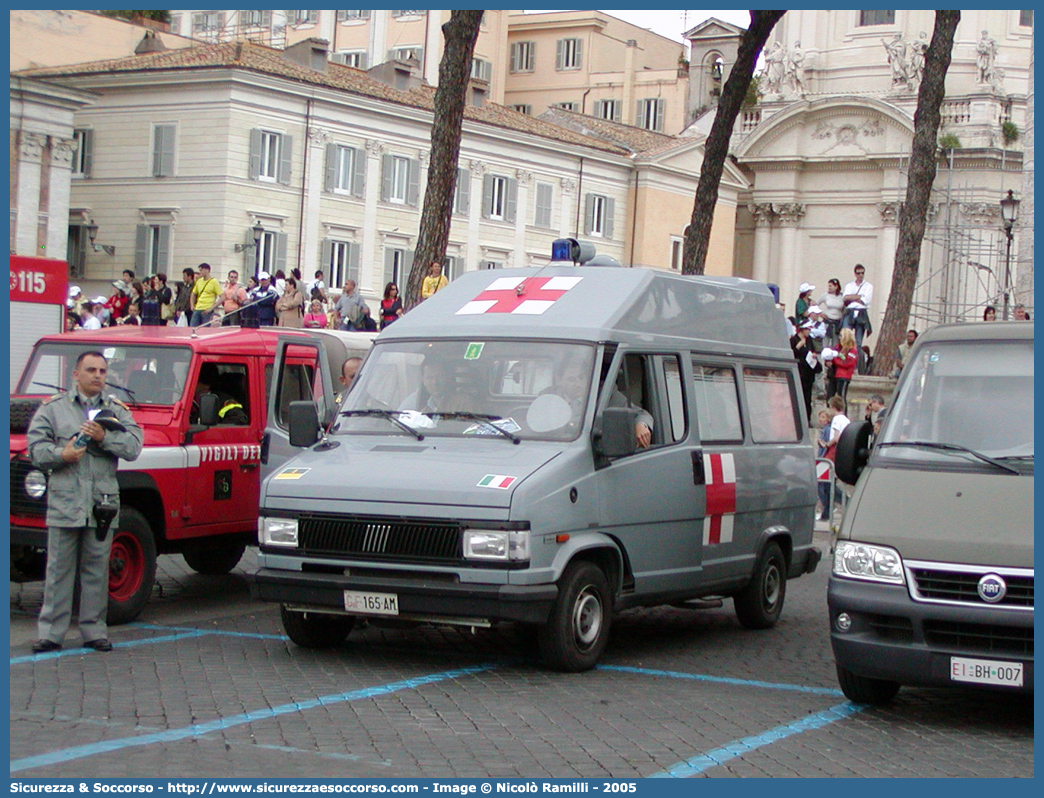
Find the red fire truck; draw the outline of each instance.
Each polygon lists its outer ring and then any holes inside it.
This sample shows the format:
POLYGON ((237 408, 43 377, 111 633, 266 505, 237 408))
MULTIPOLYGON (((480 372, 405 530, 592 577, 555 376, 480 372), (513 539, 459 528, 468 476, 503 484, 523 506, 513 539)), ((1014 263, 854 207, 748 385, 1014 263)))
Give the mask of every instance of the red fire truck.
POLYGON ((281 431, 289 426, 284 416, 291 401, 317 398, 330 407, 335 401, 334 386, 320 382, 316 360, 323 357, 336 375, 346 357, 365 355, 375 334, 276 328, 115 327, 102 330, 45 336, 36 344, 11 399, 10 491, 12 579, 42 579, 46 558, 47 474, 33 467, 26 452, 26 432, 33 413, 45 398, 71 388, 74 361, 84 351, 101 351, 109 361, 107 392, 128 405, 144 432, 144 447, 137 461, 120 463, 118 472, 122 507, 111 550, 108 623, 127 623, 139 616, 154 587, 157 554, 180 553, 192 569, 205 574, 225 574, 237 565, 247 545, 255 542, 260 479, 291 450, 281 431), (269 379, 277 348, 292 364, 293 384, 281 384, 277 401, 269 402, 269 379), (229 399, 242 406, 244 413, 219 413, 229 399), (265 425, 270 405, 279 418, 267 434, 265 425))

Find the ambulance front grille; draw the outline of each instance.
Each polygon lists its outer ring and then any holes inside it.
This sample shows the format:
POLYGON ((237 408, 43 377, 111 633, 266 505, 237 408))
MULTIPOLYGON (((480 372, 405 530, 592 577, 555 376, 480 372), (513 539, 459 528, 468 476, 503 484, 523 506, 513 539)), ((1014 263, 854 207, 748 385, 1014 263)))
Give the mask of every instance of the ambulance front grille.
POLYGON ((434 562, 457 562, 462 558, 461 529, 460 523, 435 520, 406 520, 382 517, 350 517, 331 515, 307 515, 299 518, 299 547, 302 553, 321 555, 348 556, 361 559, 371 559, 434 562))

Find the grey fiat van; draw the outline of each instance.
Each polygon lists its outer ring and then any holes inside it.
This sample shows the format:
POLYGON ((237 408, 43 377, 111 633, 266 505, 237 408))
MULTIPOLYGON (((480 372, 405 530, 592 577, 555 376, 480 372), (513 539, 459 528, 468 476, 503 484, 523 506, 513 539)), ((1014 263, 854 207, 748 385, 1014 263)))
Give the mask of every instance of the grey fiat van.
POLYGON ((879 704, 890 701, 902 685, 973 687, 1005 691, 1033 692, 1034 644, 1034 354, 1033 323, 997 322, 938 326, 921 336, 909 357, 879 437, 868 450, 869 423, 849 424, 838 443, 836 463, 838 477, 855 485, 836 543, 828 591, 831 638, 840 686, 852 701, 879 704))
POLYGON ((260 567, 251 584, 254 597, 280 604, 286 634, 301 646, 334 646, 345 639, 357 618, 484 627, 504 620, 534 626, 543 658, 553 668, 575 672, 595 665, 606 643, 614 609, 731 596, 740 623, 757 629, 774 625, 783 607, 787 579, 814 570, 821 554, 812 542, 815 493, 814 456, 783 318, 765 285, 742 279, 682 276, 660 270, 552 263, 543 267, 466 273, 382 332, 340 405, 330 401, 334 389, 318 350, 309 371, 301 343, 288 343, 289 358, 278 356, 271 393, 270 446, 296 449, 296 456, 275 468, 263 484, 259 524, 260 567), (314 386, 308 401, 286 401, 305 380, 314 386))

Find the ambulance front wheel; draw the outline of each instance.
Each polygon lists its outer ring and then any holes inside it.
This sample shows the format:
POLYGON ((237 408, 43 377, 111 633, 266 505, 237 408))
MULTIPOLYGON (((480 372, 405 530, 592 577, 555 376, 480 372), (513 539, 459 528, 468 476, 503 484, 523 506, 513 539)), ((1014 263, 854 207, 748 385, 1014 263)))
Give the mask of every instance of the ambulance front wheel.
POLYGON ((137 618, 149 599, 155 580, 157 557, 155 541, 148 521, 140 512, 131 507, 124 506, 120 510, 117 529, 113 534, 110 555, 109 582, 109 600, 107 610, 107 624, 116 625, 129 623, 137 618))
POLYGON ((335 647, 347 638, 355 624, 355 617, 325 613, 320 613, 291 610, 285 605, 281 605, 280 610, 281 620, 287 635, 296 645, 306 648, 318 649, 335 647))
POLYGON ((769 628, 775 625, 781 613, 785 601, 787 565, 780 546, 772 541, 762 550, 750 582, 742 591, 734 596, 734 605, 737 616, 742 625, 751 629, 760 629, 769 628))
POLYGON ((552 669, 567 672, 578 672, 590 669, 598 662, 608 640, 612 614, 612 597, 606 575, 597 565, 586 561, 574 561, 567 567, 558 584, 559 591, 546 625, 538 629, 538 643, 543 660, 552 669))

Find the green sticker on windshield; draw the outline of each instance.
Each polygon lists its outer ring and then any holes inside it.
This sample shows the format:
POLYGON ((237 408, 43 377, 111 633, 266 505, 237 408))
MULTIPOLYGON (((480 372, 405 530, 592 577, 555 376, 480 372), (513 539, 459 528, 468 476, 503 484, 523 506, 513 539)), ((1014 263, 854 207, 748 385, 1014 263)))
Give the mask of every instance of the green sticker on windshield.
POLYGON ((464 355, 464 360, 475 360, 479 359, 483 350, 484 343, 478 342, 469 344, 464 355))

